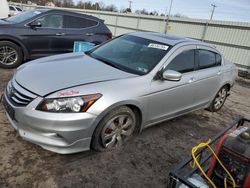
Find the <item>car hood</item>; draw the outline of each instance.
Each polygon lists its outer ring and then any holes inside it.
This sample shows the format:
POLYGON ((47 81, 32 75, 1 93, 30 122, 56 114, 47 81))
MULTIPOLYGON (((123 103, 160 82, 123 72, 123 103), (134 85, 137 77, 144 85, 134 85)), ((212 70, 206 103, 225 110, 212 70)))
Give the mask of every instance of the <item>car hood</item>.
POLYGON ((15 79, 18 84, 30 91, 40 96, 45 96, 49 94, 66 88, 70 88, 75 86, 84 85, 92 83, 103 82, 118 79, 122 79, 137 76, 120 70, 105 64, 86 55, 77 53, 66 54, 53 56, 39 59, 23 65, 19 67, 15 75, 15 79))
POLYGON ((3 20, 5 19, 0 19, 0 26, 4 25, 8 25, 13 23, 3 20))

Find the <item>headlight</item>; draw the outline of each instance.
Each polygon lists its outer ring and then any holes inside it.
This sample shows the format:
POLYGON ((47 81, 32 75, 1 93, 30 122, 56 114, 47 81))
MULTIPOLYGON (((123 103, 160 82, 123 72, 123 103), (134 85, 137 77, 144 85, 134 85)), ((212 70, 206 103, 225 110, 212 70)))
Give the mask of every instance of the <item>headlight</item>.
POLYGON ((79 112, 86 112, 90 106, 94 104, 94 102, 98 100, 102 95, 100 94, 91 94, 93 95, 89 95, 74 97, 61 98, 45 99, 38 105, 36 109, 38 110, 50 112, 62 112, 66 113, 79 112))

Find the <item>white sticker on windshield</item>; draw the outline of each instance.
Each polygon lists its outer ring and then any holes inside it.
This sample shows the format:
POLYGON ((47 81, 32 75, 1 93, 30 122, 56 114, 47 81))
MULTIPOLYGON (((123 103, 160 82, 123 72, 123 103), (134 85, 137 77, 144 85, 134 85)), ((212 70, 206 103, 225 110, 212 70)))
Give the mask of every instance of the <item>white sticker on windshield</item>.
POLYGON ((139 71, 146 73, 148 72, 148 69, 139 67, 135 68, 139 71))
POLYGON ((169 47, 170 46, 160 44, 150 43, 148 46, 148 47, 153 48, 155 48, 163 50, 167 50, 169 47))
POLYGON ((35 11, 34 13, 38 15, 38 14, 42 13, 39 11, 35 11))

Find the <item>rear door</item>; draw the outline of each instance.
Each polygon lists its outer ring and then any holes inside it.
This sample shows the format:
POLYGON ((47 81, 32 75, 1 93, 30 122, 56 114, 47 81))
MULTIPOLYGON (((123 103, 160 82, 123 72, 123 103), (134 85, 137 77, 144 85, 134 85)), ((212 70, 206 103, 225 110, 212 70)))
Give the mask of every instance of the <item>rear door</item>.
POLYGON ((73 50, 74 41, 82 41, 93 42, 97 43, 100 40, 97 32, 96 31, 96 27, 100 23, 94 20, 76 16, 72 15, 65 15, 65 40, 64 44, 66 47, 66 51, 68 52, 72 52, 73 50))
POLYGON ((65 38, 64 20, 64 16, 61 14, 49 14, 42 16, 31 22, 31 23, 36 24, 40 23, 42 27, 30 27, 29 30, 29 35, 27 39, 27 43, 28 43, 31 56, 32 57, 38 57, 57 54, 66 52, 65 49, 64 36, 65 38))
POLYGON ((198 62, 198 69, 196 73, 196 83, 198 88, 199 88, 195 93, 195 99, 196 103, 201 104, 205 104, 211 101, 214 97, 220 88, 221 86, 222 77, 221 72, 221 56, 217 52, 212 49, 205 47, 199 46, 197 50, 196 51, 198 62))
POLYGON ((175 54, 173 54, 166 64, 166 69, 173 70, 182 73, 182 77, 180 81, 156 80, 152 80, 151 87, 151 94, 149 97, 149 118, 153 121, 157 121, 183 113, 190 110, 195 106, 194 101, 195 86, 194 82, 195 78, 195 51, 196 45, 189 45, 177 50, 175 54))

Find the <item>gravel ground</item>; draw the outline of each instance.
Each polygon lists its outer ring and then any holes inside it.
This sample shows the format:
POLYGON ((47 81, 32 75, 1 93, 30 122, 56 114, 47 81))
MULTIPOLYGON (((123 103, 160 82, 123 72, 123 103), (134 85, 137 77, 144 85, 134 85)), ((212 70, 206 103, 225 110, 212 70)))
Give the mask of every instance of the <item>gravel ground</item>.
MULTIPOLYGON (((32 187, 102 187, 166 187, 168 174, 170 170, 176 164, 189 155, 192 147, 201 141, 204 141, 216 134, 239 115, 250 118, 250 80, 239 79, 233 88, 229 97, 226 102, 224 107, 217 113, 213 113, 203 110, 197 111, 189 114, 157 125, 146 129, 139 135, 134 137, 125 145, 121 149, 108 152, 100 153, 92 151, 69 155, 60 155, 45 150, 20 138, 15 130, 10 126, 5 115, 2 104, 0 107, 0 187, 23 187, 27 188, 32 187)), ((0 69, 0 94, 2 94, 4 87, 15 70, 8 70, 0 69)))

